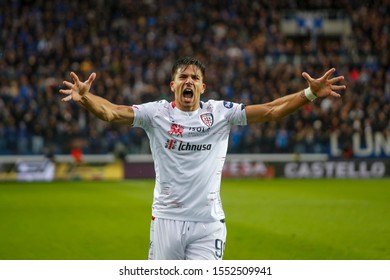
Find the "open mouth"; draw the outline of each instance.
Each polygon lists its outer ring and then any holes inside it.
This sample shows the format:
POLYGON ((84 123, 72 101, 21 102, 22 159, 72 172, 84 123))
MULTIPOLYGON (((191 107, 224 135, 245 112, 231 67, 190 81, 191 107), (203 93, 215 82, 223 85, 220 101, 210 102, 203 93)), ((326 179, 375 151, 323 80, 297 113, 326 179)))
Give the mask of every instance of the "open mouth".
POLYGON ((193 95, 194 94, 192 89, 185 89, 183 92, 183 96, 185 100, 189 100, 192 99, 193 95))

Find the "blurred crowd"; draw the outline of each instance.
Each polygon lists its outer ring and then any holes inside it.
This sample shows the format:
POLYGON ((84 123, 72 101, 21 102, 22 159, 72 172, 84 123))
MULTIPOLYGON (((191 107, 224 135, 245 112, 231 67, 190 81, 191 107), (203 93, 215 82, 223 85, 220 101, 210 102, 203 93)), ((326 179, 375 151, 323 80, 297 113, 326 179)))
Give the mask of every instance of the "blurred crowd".
POLYGON ((380 131, 390 138, 390 0, 368 1, 327 0, 305 1, 228 0, 186 1, 163 0, 125 1, 98 0, 94 1, 42 0, 27 1, 9 0, 0 4, 0 154, 68 154, 74 149, 80 149, 87 154, 114 154, 149 153, 148 141, 144 132, 131 126, 110 124, 99 120, 72 102, 62 102, 59 92, 63 80, 70 80, 69 71, 75 71, 84 81, 93 70, 98 74, 91 90, 115 103, 129 105, 162 99, 173 100, 169 87, 171 65, 179 56, 194 55, 206 65, 206 92, 203 99, 222 99, 248 104, 268 102, 277 97, 303 89, 308 85, 301 75, 304 70, 314 77, 320 77, 328 68, 335 67, 338 75, 344 75, 348 87, 340 99, 330 98, 313 102, 282 121, 232 128, 229 147, 229 153, 325 153, 329 151, 330 134, 338 133, 339 145, 346 151, 351 148, 352 135, 357 132, 363 134, 367 131, 380 131), (290 10, 336 11, 337 15, 349 18, 353 30, 350 36, 317 37, 314 45, 310 33, 295 37, 283 34, 280 25, 283 13, 290 10))

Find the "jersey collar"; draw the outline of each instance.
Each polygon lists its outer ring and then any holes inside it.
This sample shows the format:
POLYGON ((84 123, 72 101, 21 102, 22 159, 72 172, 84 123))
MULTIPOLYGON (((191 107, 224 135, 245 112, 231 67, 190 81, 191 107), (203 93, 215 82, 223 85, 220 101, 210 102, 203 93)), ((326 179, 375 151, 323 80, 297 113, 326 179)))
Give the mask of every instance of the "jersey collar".
MULTIPOLYGON (((173 109, 177 106, 176 105, 175 101, 173 101, 172 100, 171 105, 173 109)), ((203 103, 200 101, 199 105, 200 109, 203 109, 203 103)))

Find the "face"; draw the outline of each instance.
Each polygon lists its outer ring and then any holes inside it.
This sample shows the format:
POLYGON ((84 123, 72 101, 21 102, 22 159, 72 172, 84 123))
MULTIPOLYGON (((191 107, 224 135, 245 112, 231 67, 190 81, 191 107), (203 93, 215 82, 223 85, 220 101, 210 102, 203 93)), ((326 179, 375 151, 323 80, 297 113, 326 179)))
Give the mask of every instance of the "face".
POLYGON ((194 111, 198 109, 200 100, 200 96, 205 92, 206 86, 203 82, 203 77, 201 71, 196 66, 192 65, 184 65, 178 68, 173 81, 171 81, 170 86, 175 95, 175 103, 178 109, 185 111, 194 111))

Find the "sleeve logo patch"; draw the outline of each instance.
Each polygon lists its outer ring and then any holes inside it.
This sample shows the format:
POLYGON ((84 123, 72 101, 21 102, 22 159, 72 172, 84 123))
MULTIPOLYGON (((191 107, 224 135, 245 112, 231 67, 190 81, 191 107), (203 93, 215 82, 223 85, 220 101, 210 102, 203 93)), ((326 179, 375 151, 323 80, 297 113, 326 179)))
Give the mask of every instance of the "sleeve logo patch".
POLYGON ((224 101, 223 103, 224 107, 228 108, 226 109, 231 109, 233 107, 233 103, 229 101, 224 101))

